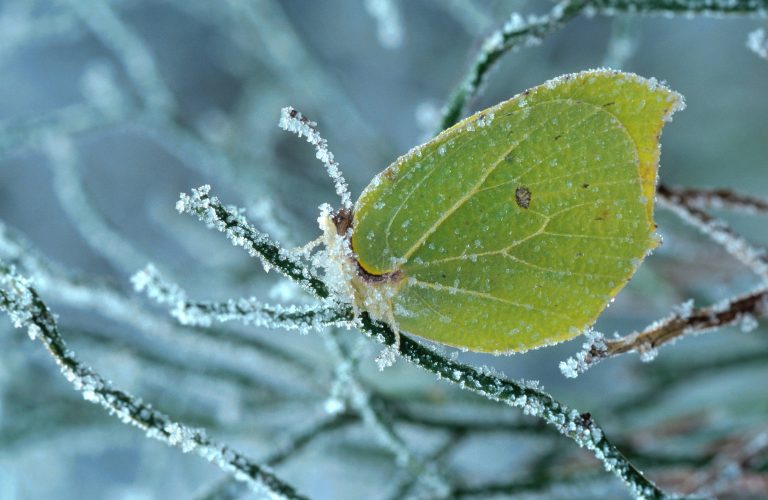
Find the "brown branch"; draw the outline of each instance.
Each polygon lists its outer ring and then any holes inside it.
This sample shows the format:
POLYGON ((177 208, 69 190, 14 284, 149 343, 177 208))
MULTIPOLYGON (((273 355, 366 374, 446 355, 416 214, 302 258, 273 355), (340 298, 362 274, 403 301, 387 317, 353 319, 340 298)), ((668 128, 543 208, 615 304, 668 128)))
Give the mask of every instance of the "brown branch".
POLYGON ((716 189, 677 187, 670 187, 661 185, 660 190, 664 190, 666 195, 678 199, 683 200, 686 204, 702 210, 712 209, 717 210, 725 210, 752 215, 768 215, 768 198, 761 197, 737 192, 730 189, 716 189))
POLYGON ((655 349, 664 344, 671 342, 684 335, 691 333, 699 333, 723 327, 744 321, 751 321, 755 318, 766 314, 768 307, 768 288, 761 288, 751 293, 722 303, 695 309, 688 314, 682 313, 675 313, 667 318, 651 325, 641 332, 635 332, 619 339, 604 339, 605 349, 602 354, 603 358, 634 351, 642 352, 655 349))
POLYGON ((752 328, 755 324, 755 318, 765 316, 768 312, 768 288, 762 287, 748 294, 706 307, 677 311, 666 318, 653 323, 643 330, 615 339, 606 339, 601 336, 594 337, 591 342, 585 343, 584 350, 559 365, 566 376, 574 377, 590 368, 604 359, 633 351, 641 353, 645 360, 651 360, 660 346, 673 342, 685 335, 705 332, 741 322, 744 330, 752 328))
POLYGON ((660 204, 673 212, 686 222, 692 225, 715 242, 723 246, 726 251, 749 268, 764 281, 768 282, 768 256, 764 249, 752 245, 730 228, 727 223, 698 208, 686 197, 677 191, 668 188, 664 185, 659 185, 657 192, 660 204))

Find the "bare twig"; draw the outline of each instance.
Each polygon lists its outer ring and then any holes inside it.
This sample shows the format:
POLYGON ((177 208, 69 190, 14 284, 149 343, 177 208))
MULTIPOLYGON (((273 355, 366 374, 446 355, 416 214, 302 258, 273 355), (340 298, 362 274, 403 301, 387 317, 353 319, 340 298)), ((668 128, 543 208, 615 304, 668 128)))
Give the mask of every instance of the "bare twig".
POLYGON ((708 307, 696 308, 685 307, 669 316, 650 325, 646 329, 615 339, 600 338, 585 344, 585 349, 565 362, 561 363, 561 371, 569 377, 574 377, 605 359, 630 352, 640 352, 644 360, 652 359, 660 346, 674 342, 684 336, 718 329, 730 325, 741 323, 743 329, 747 330, 756 327, 756 318, 764 316, 768 310, 768 288, 762 287, 752 293, 731 299, 708 307))
POLYGON ((688 205, 702 210, 719 209, 752 215, 759 215, 768 214, 768 198, 761 197, 740 193, 730 189, 710 189, 664 186, 665 193, 670 197, 681 200, 688 205))
POLYGON ((660 204, 672 211, 682 219, 695 227, 703 234, 722 246, 730 254, 745 265, 764 281, 768 282, 768 255, 764 249, 755 247, 733 231, 725 222, 692 205, 687 198, 678 193, 670 190, 665 185, 659 185, 657 192, 660 204))
POLYGON ((80 392, 86 400, 101 406, 124 423, 135 426, 145 431, 147 436, 181 448, 185 452, 193 451, 248 484, 253 491, 273 495, 280 498, 304 498, 293 487, 242 454, 207 437, 203 429, 194 429, 174 421, 133 396, 114 387, 95 371, 78 360, 62 339, 54 316, 26 279, 15 274, 14 270, 1 263, 0 273, 0 309, 8 313, 16 327, 25 327, 32 339, 39 339, 53 357, 67 380, 80 392))

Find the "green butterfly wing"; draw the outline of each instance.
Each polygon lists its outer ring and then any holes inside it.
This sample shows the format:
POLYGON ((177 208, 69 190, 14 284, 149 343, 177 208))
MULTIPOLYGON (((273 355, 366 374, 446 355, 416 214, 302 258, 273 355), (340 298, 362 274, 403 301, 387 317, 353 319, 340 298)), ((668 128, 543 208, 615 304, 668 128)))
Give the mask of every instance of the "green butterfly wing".
POLYGON ((570 339, 591 325, 617 292, 626 284, 646 254, 655 246, 653 207, 659 152, 659 136, 665 119, 682 106, 682 97, 656 82, 625 73, 601 70, 563 76, 472 116, 405 155, 373 179, 356 204, 353 223, 352 246, 362 270, 369 275, 396 276, 391 282, 361 279, 355 287, 391 286, 389 308, 399 329, 444 344, 486 352, 521 351, 570 339))

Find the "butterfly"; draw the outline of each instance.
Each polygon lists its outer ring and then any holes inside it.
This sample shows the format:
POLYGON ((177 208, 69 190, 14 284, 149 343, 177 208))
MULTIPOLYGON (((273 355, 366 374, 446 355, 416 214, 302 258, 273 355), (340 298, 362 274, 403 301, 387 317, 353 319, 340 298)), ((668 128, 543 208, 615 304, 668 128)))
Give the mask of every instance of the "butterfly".
POLYGON ((349 276, 355 307, 390 325, 394 330, 463 349, 497 353, 520 352, 573 338, 588 329, 635 272, 646 255, 659 244, 653 215, 662 126, 684 103, 682 96, 653 79, 611 70, 592 70, 558 77, 471 116, 405 154, 372 179, 351 210, 337 212, 328 227, 347 239, 352 269, 349 276))

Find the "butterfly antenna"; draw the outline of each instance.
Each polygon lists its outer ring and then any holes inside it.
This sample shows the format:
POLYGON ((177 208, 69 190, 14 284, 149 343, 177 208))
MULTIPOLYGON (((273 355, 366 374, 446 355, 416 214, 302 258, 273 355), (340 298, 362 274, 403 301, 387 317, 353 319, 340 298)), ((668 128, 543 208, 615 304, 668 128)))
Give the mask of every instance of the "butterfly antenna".
POLYGON ((305 137, 307 141, 315 147, 316 151, 316 157, 324 163, 327 173, 333 181, 335 189, 341 200, 341 208, 351 212, 352 208, 352 204, 347 183, 342 174, 332 152, 328 149, 327 142, 320 134, 316 127, 318 125, 292 107, 289 106, 282 109, 279 125, 282 129, 296 134, 300 137, 305 137))

